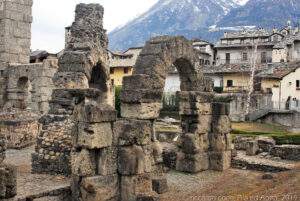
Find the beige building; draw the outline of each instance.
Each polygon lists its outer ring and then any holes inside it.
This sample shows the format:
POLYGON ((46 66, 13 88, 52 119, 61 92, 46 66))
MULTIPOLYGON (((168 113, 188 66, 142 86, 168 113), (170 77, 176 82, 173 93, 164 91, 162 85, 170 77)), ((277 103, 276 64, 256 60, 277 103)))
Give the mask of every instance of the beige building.
POLYGON ((129 49, 123 53, 109 51, 110 73, 110 77, 113 85, 118 86, 122 86, 123 77, 132 75, 133 70, 136 60, 138 56, 142 50, 142 47, 134 47, 129 49))
POLYGON ((192 39, 193 46, 197 53, 201 65, 212 65, 214 64, 215 54, 214 45, 206 41, 201 38, 197 39, 192 39))
POLYGON ((299 29, 297 26, 292 29, 289 23, 284 29, 280 30, 276 28, 272 30, 266 30, 262 28, 255 31, 251 31, 245 30, 241 32, 237 32, 229 33, 225 32, 223 37, 220 40, 215 47, 216 51, 216 65, 225 64, 236 64, 249 63, 254 54, 253 54, 255 45, 257 45, 257 54, 255 55, 255 59, 258 64, 263 63, 289 62, 294 61, 300 59, 300 34, 299 29))
POLYGON ((268 71, 264 71, 258 74, 257 73, 257 78, 260 78, 261 90, 266 91, 271 91, 272 93, 273 108, 278 109, 300 109, 300 61, 295 61, 297 62, 281 64, 276 65, 276 64, 272 65, 268 71))

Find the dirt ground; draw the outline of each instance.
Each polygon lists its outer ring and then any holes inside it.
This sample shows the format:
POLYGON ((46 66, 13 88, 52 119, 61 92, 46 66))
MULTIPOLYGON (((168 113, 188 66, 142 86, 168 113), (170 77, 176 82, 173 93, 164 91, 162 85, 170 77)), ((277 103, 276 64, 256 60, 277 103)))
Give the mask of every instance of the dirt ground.
POLYGON ((296 168, 291 171, 274 174, 275 178, 271 180, 263 180, 261 176, 265 173, 250 170, 230 169, 224 172, 205 171, 194 175, 185 174, 172 171, 166 175, 168 178, 169 192, 160 195, 160 201, 229 201, 282 201, 300 201, 300 164, 298 164, 296 168))

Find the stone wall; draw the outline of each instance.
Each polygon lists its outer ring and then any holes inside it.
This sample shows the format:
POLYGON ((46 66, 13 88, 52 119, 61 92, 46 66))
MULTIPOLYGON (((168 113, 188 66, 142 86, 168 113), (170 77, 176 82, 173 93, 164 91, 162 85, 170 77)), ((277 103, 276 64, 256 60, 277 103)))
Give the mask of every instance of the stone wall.
MULTIPOLYGON (((247 94, 235 93, 225 93, 221 94, 216 94, 216 99, 224 98, 225 97, 229 97, 231 98, 230 105, 230 111, 229 115, 231 120, 237 122, 241 122, 245 121, 246 117, 246 110, 247 94)), ((250 111, 250 112, 262 109, 263 108, 270 105, 272 101, 272 94, 252 94, 251 98, 250 111)))
POLYGON ((3 107, 5 98, 6 82, 7 74, 6 70, 7 70, 8 63, 19 63, 24 64, 29 63, 30 49, 31 30, 32 16, 32 8, 33 0, 0 0, 0 87, 0 107, 3 107))
POLYGON ((30 111, 14 111, 16 112, 11 112, 1 113, 0 116, 0 133, 4 135, 7 140, 7 148, 20 149, 31 145, 35 143, 37 135, 38 135, 40 128, 40 124, 39 126, 38 120, 40 116, 30 111))
POLYGON ((2 163, 6 156, 6 151, 7 147, 6 142, 6 138, 4 134, 0 133, 0 164, 2 163))
POLYGON ((276 145, 278 146, 274 146, 271 151, 270 154, 275 157, 280 157, 280 158, 285 160, 300 161, 300 145, 276 145))
POLYGON ((285 127, 289 130, 289 132, 295 133, 299 133, 300 131, 300 112, 296 111, 285 111, 273 110, 268 113, 268 114, 258 120, 264 123, 276 125, 281 125, 285 127))
POLYGON ((9 65, 7 72, 8 76, 7 91, 7 101, 5 105, 5 109, 12 108, 17 108, 23 110, 29 108, 33 111, 40 112, 43 114, 47 113, 49 109, 49 101, 51 98, 52 91, 54 87, 53 79, 54 75, 58 68, 58 63, 56 59, 52 59, 50 60, 46 60, 42 63, 36 64, 19 64, 9 65))

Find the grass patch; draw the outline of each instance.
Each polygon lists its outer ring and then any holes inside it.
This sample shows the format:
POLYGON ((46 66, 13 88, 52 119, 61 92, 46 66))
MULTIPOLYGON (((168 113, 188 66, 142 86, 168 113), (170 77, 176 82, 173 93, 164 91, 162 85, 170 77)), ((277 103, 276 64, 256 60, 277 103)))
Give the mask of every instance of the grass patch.
POLYGON ((296 134, 292 133, 288 133, 285 129, 275 126, 267 124, 257 123, 233 123, 232 126, 233 128, 231 133, 233 137, 233 139, 237 136, 251 137, 264 136, 268 136, 273 137, 276 142, 277 145, 288 144, 293 144, 300 145, 300 133, 296 134))

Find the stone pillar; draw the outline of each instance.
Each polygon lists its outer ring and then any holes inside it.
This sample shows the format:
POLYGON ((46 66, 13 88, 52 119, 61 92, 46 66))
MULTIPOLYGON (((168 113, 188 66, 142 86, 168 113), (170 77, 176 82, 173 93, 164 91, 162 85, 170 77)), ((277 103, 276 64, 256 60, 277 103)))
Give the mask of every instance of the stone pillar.
POLYGON ((15 196, 16 195, 17 181, 17 174, 16 167, 15 167, 11 165, 4 164, 3 161, 5 159, 6 143, 6 139, 5 135, 0 133, 0 199, 4 198, 10 198, 15 196))
POLYGON ((25 64, 29 63, 30 51, 31 30, 32 16, 32 8, 33 0, 0 0, 0 107, 3 107, 5 97, 6 83, 6 70, 9 63, 18 63, 25 64))
POLYGON ((181 141, 181 151, 177 154, 177 158, 176 169, 180 171, 196 173, 196 172, 203 171, 209 169, 209 133, 211 132, 212 112, 212 100, 215 93, 209 92, 185 91, 180 91, 179 96, 181 101, 180 106, 181 124, 183 133, 181 141))
MULTIPOLYGON (((129 201, 143 199, 146 192, 152 192, 152 177, 156 176, 163 176, 163 172, 160 169, 162 162, 162 149, 159 143, 155 138, 155 134, 154 123, 156 118, 158 118, 160 110, 162 107, 163 89, 162 87, 163 81, 147 75, 141 74, 123 78, 123 88, 120 93, 121 105, 121 115, 124 119, 117 121, 114 127, 116 136, 118 136, 119 155, 118 158, 118 171, 121 177, 121 201, 129 201)), ((153 192, 152 196, 156 197, 153 192)))
POLYGON ((180 106, 180 111, 183 133, 181 141, 181 151, 178 153, 177 158, 176 169, 180 171, 196 173, 197 172, 211 169, 220 171, 228 169, 230 167, 231 155, 231 138, 230 134, 231 128, 231 122, 228 116, 229 114, 229 105, 220 103, 212 103, 214 95, 214 93, 210 92, 183 91, 178 93, 181 101, 180 106))
POLYGON ((107 104, 100 104, 93 101, 84 100, 81 104, 77 105, 74 111, 75 127, 73 130, 72 139, 73 148, 72 153, 72 180, 71 184, 72 192, 72 199, 75 201, 79 200, 88 201, 104 201, 119 200, 120 191, 119 190, 119 178, 117 168, 117 159, 118 149, 115 142, 117 140, 113 134, 113 123, 116 119, 117 111, 107 104))

